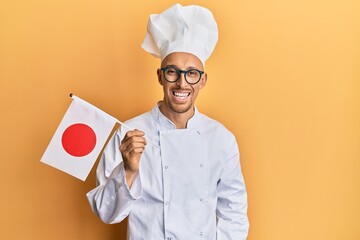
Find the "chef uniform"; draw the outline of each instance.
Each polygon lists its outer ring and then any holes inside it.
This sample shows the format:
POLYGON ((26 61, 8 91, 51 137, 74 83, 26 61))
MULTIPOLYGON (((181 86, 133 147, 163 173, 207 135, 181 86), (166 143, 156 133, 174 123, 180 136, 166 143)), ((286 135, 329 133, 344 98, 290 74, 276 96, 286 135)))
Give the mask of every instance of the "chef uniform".
MULTIPOLYGON (((126 125, 145 132, 145 136, 152 144, 147 145, 141 157, 139 170, 130 189, 126 182, 124 166, 119 148, 122 139, 128 130, 122 126, 111 139, 104 151, 97 169, 97 187, 87 194, 92 209, 105 223, 118 223, 128 216, 128 239, 133 240, 216 240, 243 240, 247 237, 249 225, 247 215, 247 196, 243 177, 241 172, 237 142, 233 134, 218 122, 202 114, 195 107, 194 114, 188 121, 186 129, 177 129, 175 125, 161 113, 157 103, 152 110, 126 122, 126 125)), ((150 16, 147 34, 142 46, 145 50, 162 59, 172 52, 189 52, 198 57, 204 64, 216 45, 217 39, 217 26, 210 11, 202 7, 192 5, 184 7, 177 4, 160 14, 150 16)))

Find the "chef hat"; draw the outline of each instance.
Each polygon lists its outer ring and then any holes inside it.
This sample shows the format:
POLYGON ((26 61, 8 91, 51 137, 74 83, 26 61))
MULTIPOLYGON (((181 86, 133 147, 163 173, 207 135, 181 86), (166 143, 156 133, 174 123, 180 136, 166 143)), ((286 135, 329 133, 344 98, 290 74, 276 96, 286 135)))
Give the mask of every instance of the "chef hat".
POLYGON ((147 26, 147 33, 142 44, 142 48, 156 57, 163 59, 172 52, 185 52, 190 53, 198 57, 204 65, 206 60, 210 57, 214 49, 218 39, 218 31, 216 22, 211 12, 206 8, 194 5, 186 6, 181 6, 180 4, 176 4, 159 14, 151 14, 147 26))

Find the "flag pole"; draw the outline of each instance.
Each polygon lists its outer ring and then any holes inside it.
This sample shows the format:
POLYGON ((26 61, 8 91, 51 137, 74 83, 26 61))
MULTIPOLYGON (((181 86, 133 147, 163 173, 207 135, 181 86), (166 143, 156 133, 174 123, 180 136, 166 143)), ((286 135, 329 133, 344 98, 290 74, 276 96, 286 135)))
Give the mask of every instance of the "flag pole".
MULTIPOLYGON (((121 122, 122 121, 117 120, 118 122, 119 123, 126 128, 131 131, 136 130, 132 128, 121 122)), ((147 138, 144 136, 144 137, 146 140, 148 142, 159 149, 161 149, 157 144, 151 141, 147 138)))
MULTIPOLYGON (((117 119, 116 119, 118 123, 119 123, 126 128, 131 131, 136 130, 132 128, 122 122, 117 119)), ((147 142, 151 143, 151 144, 159 149, 161 149, 157 144, 152 141, 151 141, 147 138, 144 136, 144 138, 145 138, 147 142)), ((72 99, 74 95, 75 94, 71 93, 69 95, 72 99)))

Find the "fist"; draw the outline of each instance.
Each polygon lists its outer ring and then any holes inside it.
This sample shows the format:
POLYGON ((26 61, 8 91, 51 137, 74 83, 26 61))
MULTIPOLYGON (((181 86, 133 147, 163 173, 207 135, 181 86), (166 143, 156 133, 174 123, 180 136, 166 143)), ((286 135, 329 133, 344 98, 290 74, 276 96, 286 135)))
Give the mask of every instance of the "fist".
POLYGON ((139 168, 140 159, 143 152, 147 143, 145 138, 144 137, 145 133, 139 130, 135 129, 126 133, 125 136, 121 142, 120 149, 122 156, 128 185, 131 186, 132 181, 139 168))

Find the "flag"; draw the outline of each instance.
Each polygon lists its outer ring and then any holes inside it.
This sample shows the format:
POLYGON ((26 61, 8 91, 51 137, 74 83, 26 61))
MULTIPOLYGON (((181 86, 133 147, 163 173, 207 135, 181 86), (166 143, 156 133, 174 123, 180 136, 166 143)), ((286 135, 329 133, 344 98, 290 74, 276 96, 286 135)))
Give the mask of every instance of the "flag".
POLYGON ((42 162, 58 169, 84 181, 92 168, 111 134, 118 120, 87 102, 73 95, 71 95, 73 99, 60 124, 57 129, 41 159, 42 162))

